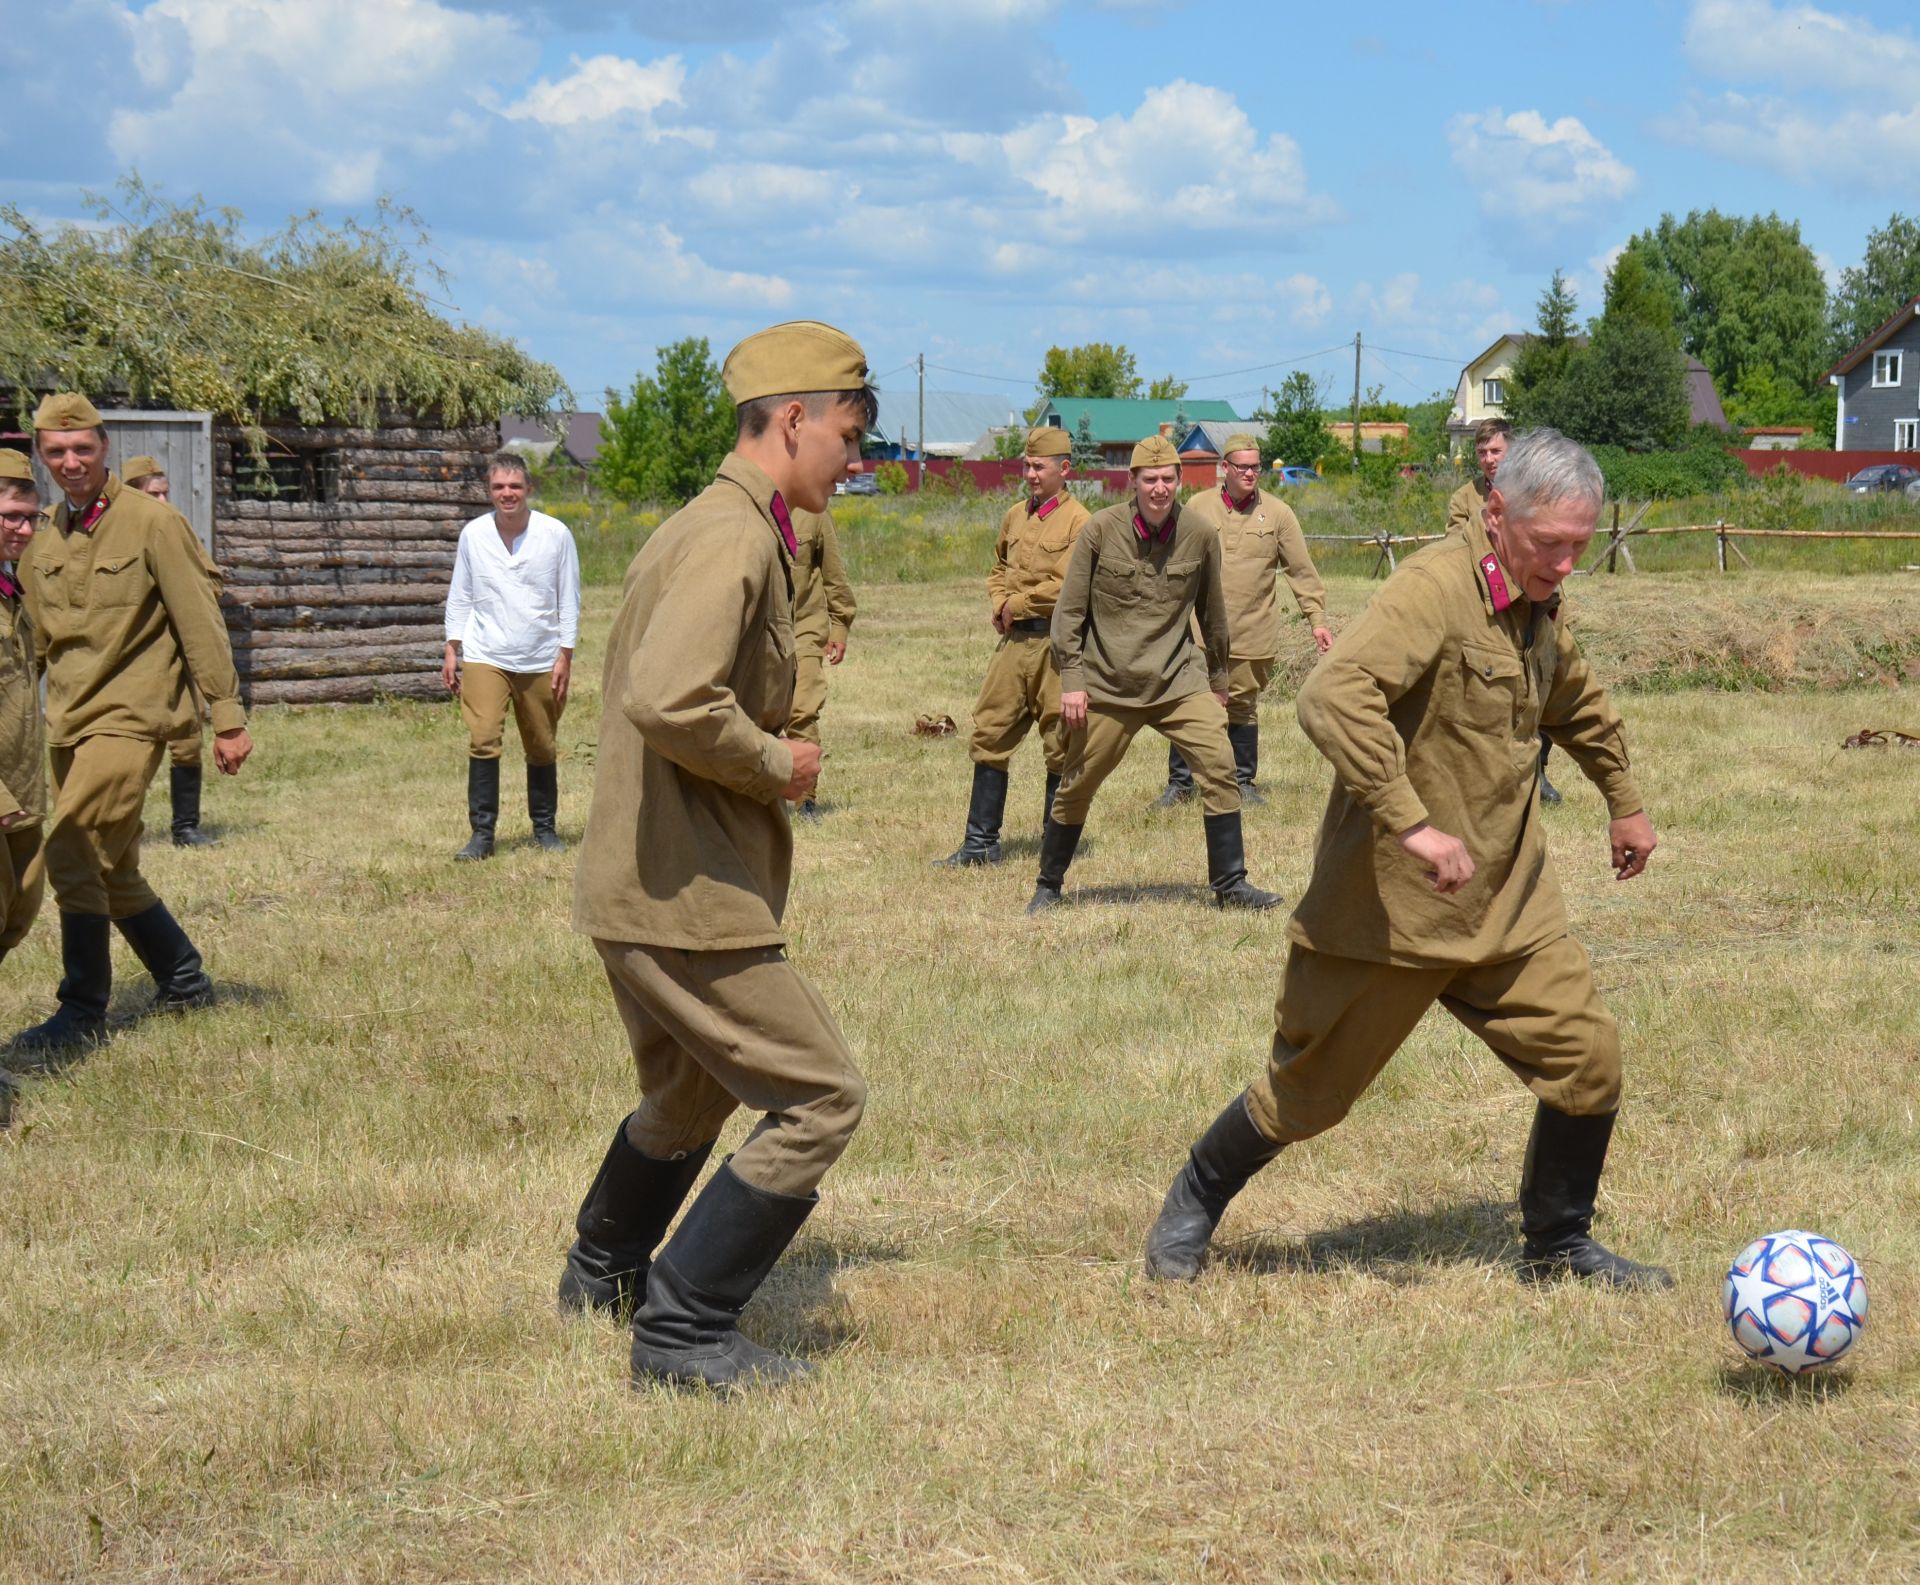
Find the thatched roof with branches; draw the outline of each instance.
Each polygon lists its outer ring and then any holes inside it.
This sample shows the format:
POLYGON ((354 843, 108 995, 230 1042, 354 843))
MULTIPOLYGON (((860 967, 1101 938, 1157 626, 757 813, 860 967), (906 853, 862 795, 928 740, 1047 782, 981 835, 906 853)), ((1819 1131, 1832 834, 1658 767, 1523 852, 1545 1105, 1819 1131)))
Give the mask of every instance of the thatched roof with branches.
POLYGON ((572 399, 557 371, 501 337, 452 321, 422 286, 422 275, 444 290, 444 276, 426 257, 427 235, 411 211, 382 201, 371 222, 328 223, 312 212, 262 240, 248 241, 238 211, 171 204, 131 177, 114 203, 94 199, 98 223, 44 231, 13 206, 0 206, 0 376, 23 411, 49 385, 98 393, 126 393, 135 405, 206 411, 250 429, 272 422, 373 424, 383 401, 460 426, 514 413, 537 417, 572 399))

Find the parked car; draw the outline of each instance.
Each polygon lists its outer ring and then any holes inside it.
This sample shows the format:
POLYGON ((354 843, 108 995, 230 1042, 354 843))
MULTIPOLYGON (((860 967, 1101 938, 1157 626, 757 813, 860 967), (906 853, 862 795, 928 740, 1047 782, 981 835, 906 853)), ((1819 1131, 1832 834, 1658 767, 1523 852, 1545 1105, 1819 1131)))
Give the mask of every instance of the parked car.
POLYGON ((1920 470, 1908 465, 1883 464, 1866 467, 1846 480, 1846 488, 1852 493, 1868 493, 1901 491, 1920 478, 1920 470))
POLYGON ((1275 470, 1278 476, 1278 483, 1284 486, 1294 485, 1318 484, 1324 481, 1313 467, 1297 466, 1277 466, 1275 470))
POLYGON ((1904 488, 1904 495, 1906 500, 1920 505, 1920 478, 1914 478, 1904 488))
POLYGON ((841 479, 835 486, 835 493, 845 495, 876 496, 881 493, 875 475, 871 473, 861 473, 841 479))

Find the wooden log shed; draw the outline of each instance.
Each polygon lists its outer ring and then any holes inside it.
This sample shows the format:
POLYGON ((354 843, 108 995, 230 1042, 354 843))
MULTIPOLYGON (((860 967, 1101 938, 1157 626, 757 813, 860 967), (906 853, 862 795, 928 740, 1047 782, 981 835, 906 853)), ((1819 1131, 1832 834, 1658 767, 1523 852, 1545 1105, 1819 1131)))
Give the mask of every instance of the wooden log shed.
POLYGON ((213 425, 214 555, 225 576, 224 607, 244 697, 249 704, 361 702, 381 696, 443 698, 440 680, 444 606, 458 537, 464 522, 489 509, 484 464, 500 443, 497 422, 450 429, 425 416, 382 405, 377 427, 266 425, 267 457, 262 463, 237 425, 213 425))

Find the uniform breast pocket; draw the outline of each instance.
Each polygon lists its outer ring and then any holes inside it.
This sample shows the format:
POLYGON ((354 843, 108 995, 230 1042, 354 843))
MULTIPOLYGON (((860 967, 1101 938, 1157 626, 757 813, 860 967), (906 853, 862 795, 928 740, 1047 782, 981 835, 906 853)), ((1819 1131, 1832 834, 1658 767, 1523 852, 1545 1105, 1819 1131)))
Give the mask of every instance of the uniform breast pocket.
POLYGON ((1162 579, 1169 592, 1178 597, 1184 597, 1193 593, 1199 577, 1202 562, 1196 559, 1177 562, 1168 562, 1162 574, 1162 579))
POLYGON ((1523 698, 1523 668, 1519 657, 1510 649, 1491 645, 1462 644, 1458 653, 1457 694, 1450 715, 1456 725, 1477 733, 1509 735, 1514 731, 1523 698))
POLYGON ((64 607, 68 604, 64 584, 65 563, 64 558, 34 559, 28 564, 35 593, 39 600, 50 606, 64 607))
POLYGON ((1038 553, 1048 561, 1055 561, 1065 556, 1071 547, 1072 535, 1070 528, 1063 526, 1053 529, 1043 529, 1037 543, 1038 553))
POLYGON ((1132 604, 1139 596, 1139 576, 1137 568, 1126 563, 1101 561, 1096 566, 1093 579, 1093 590, 1096 597, 1115 603, 1132 604))
POLYGON ((139 564, 137 558, 124 557, 97 563, 93 570, 91 603, 96 607, 110 607, 132 605, 142 594, 142 581, 138 574, 139 564))

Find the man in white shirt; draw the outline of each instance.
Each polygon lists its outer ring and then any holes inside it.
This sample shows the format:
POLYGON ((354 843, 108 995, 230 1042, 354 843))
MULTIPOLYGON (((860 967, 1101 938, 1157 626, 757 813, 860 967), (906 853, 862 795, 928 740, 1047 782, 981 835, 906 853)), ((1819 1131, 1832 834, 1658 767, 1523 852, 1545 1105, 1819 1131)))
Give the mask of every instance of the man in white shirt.
POLYGON ((577 552, 569 530, 559 520, 529 508, 530 481, 525 459, 505 450, 489 459, 487 488, 495 510, 468 523, 460 536, 446 607, 443 679, 449 691, 458 693, 470 736, 468 790, 471 837, 455 861, 481 860, 492 856, 499 803, 499 774, 506 710, 511 705, 527 761, 528 806, 535 840, 548 852, 566 848, 555 829, 558 796, 555 731, 567 698, 578 623, 580 586, 577 552))

